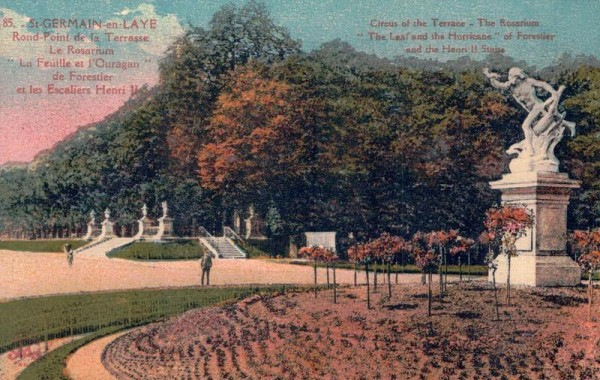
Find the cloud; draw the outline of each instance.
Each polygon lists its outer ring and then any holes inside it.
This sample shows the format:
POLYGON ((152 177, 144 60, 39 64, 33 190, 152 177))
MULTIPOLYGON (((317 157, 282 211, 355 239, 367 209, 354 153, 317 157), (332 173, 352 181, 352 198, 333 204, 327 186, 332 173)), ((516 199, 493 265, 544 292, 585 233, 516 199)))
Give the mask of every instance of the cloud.
POLYGON ((116 22, 121 25, 124 19, 130 24, 134 19, 156 19, 156 29, 118 29, 118 35, 139 35, 141 34, 149 36, 150 42, 140 44, 140 49, 154 56, 159 56, 163 54, 173 41, 184 33, 184 29, 179 22, 176 15, 172 14, 161 15, 157 14, 154 5, 146 3, 141 3, 137 8, 133 9, 125 8, 116 14, 127 17, 119 19, 107 20, 116 22))

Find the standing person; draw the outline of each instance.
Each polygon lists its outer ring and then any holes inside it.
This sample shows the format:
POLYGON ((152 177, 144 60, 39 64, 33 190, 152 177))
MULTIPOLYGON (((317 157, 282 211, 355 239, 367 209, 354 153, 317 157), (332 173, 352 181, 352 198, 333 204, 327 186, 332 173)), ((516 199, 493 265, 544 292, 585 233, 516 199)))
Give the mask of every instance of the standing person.
POLYGON ((72 267, 74 258, 74 251, 71 249, 70 249, 67 254, 67 258, 69 266, 70 267, 72 267))
POLYGON ((69 267, 71 267, 73 263, 73 252, 72 247, 70 243, 66 243, 63 248, 63 249, 66 254, 69 267))
POLYGON ((212 266, 212 255, 209 251, 205 252, 202 258, 200 263, 202 271, 201 279, 201 283, 203 287, 204 286, 204 282, 205 276, 206 274, 206 285, 210 285, 210 270, 212 266))

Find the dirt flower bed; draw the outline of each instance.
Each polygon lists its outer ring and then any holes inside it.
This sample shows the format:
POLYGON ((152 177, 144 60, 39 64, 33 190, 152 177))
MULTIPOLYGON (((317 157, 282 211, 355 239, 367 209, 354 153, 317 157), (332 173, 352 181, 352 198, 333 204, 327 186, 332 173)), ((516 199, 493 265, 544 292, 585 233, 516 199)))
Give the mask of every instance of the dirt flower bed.
POLYGON ((480 285, 450 286, 448 294, 441 302, 435 300, 433 317, 427 317, 427 288, 421 285, 396 285, 391 299, 382 291, 374 295, 373 309, 366 309, 364 287, 341 289, 337 305, 332 304, 330 291, 322 291, 317 299, 310 293, 252 297, 234 305, 188 312, 182 316, 136 330, 117 339, 106 348, 101 359, 109 372, 120 379, 212 378, 302 378, 467 379, 507 378, 512 379, 600 379, 600 307, 594 306, 596 321, 588 322, 585 289, 514 289, 514 306, 501 308, 501 322, 494 321, 493 291, 480 285))

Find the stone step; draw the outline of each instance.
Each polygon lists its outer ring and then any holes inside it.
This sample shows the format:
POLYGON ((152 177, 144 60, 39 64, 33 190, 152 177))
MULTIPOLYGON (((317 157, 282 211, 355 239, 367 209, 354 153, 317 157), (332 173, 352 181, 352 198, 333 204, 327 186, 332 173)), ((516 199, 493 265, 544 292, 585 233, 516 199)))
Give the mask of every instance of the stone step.
MULTIPOLYGON (((102 257, 106 258, 108 253, 113 250, 127 245, 133 243, 136 239, 129 237, 127 238, 112 238, 99 242, 95 245, 93 241, 90 245, 89 244, 90 248, 77 250, 75 253, 84 255, 89 256, 93 256, 102 257)), ((86 248, 86 246, 81 248, 86 248)))
POLYGON ((214 239, 214 242, 217 247, 213 247, 219 252, 219 255, 223 258, 245 258, 246 256, 244 252, 236 246, 232 244, 230 240, 224 237, 219 237, 214 239))

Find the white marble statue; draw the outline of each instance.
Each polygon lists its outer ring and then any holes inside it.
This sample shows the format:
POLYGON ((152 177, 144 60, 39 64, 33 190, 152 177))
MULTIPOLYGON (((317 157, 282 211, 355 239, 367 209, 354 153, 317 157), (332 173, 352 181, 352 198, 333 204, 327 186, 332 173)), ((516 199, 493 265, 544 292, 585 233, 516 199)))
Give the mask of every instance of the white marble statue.
POLYGON ((565 127, 569 129, 573 137, 575 133, 575 123, 565 120, 566 113, 561 113, 557 111, 560 99, 565 87, 561 86, 556 90, 548 83, 528 77, 521 68, 513 67, 508 71, 508 80, 504 82, 499 81, 500 75, 490 71, 487 67, 483 71, 493 87, 502 90, 508 90, 516 101, 528 114, 522 124, 522 128, 525 139, 513 145, 507 150, 507 154, 517 154, 516 158, 511 161, 510 168, 512 173, 525 172, 558 172, 559 161, 554 154, 554 147, 561 141, 565 127), (539 97, 536 89, 542 89, 550 95, 544 100, 539 97))
POLYGON ((90 213, 90 222, 91 224, 95 224, 95 212, 92 210, 90 213))
POLYGON ((142 209, 142 214, 144 218, 147 216, 147 206, 144 202, 142 209))
POLYGON ((110 216, 110 210, 107 208, 104 212, 104 214, 105 220, 109 220, 110 216))
POLYGON ((163 218, 166 218, 168 214, 168 206, 167 201, 163 201, 161 204, 163 213, 163 218))

